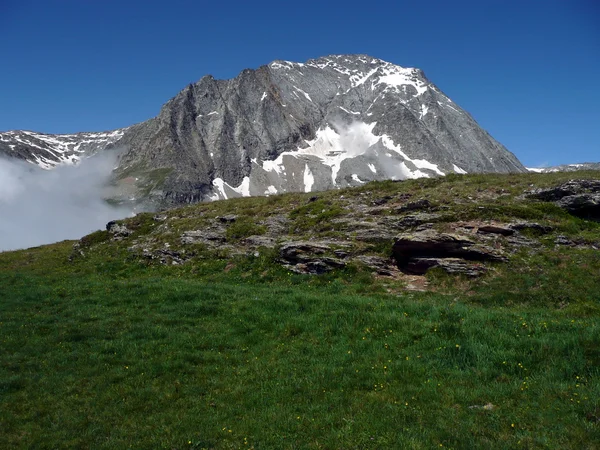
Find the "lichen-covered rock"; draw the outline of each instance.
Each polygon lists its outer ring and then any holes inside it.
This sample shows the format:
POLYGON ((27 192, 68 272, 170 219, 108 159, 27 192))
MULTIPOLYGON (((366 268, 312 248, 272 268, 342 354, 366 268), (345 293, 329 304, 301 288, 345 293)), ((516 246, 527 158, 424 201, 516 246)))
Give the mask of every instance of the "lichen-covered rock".
POLYGON ((106 224, 106 229, 111 235, 113 240, 121 240, 126 238, 131 235, 133 231, 129 229, 123 224, 116 221, 111 221, 106 224))
POLYGON ((285 242, 280 248, 280 256, 285 267, 297 273, 310 274, 321 274, 335 269, 339 269, 345 267, 346 263, 340 259, 334 257, 326 256, 326 253, 332 252, 331 246, 328 243, 320 242, 295 241, 297 242, 285 242))

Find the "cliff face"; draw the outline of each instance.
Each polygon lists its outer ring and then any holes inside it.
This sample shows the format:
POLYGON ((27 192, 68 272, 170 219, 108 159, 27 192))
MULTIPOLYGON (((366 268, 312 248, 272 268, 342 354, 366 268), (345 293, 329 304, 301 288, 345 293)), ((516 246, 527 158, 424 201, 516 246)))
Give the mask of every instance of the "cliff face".
POLYGON ((524 168, 514 155, 478 126, 470 116, 447 97, 417 69, 407 69, 364 55, 341 55, 321 58, 302 63, 278 61, 254 70, 245 70, 232 80, 217 80, 209 75, 190 85, 164 105, 157 117, 122 130, 122 136, 110 144, 125 148, 116 175, 118 181, 115 196, 125 200, 144 201, 164 206, 236 196, 265 195, 290 191, 313 191, 360 184, 377 179, 402 179, 465 172, 524 172, 524 168))

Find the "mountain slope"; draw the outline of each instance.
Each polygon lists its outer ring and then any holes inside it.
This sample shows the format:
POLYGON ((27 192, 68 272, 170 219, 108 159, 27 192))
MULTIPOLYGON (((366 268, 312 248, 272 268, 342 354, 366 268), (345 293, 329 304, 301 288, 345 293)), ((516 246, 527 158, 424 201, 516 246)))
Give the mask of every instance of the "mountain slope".
POLYGON ((62 164, 75 164, 85 157, 106 149, 113 147, 115 143, 121 139, 126 129, 119 129, 114 131, 102 132, 88 132, 72 134, 55 135, 25 131, 12 131, 0 133, 0 155, 23 160, 37 165, 45 169, 49 169, 62 164))
POLYGON ((373 180, 414 178, 466 172, 521 172, 525 170, 516 157, 478 126, 471 116, 449 99, 417 69, 406 69, 366 55, 338 55, 297 63, 277 61, 254 70, 246 69, 232 80, 216 80, 210 75, 189 86, 164 105, 157 117, 126 129, 117 144, 126 148, 117 173, 116 198, 143 200, 163 206, 239 196, 262 195, 292 191, 312 191, 363 184, 373 180))

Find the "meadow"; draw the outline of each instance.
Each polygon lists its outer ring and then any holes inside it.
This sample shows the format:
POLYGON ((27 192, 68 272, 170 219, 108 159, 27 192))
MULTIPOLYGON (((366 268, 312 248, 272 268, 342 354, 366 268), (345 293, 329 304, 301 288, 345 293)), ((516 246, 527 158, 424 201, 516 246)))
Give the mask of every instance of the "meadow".
MULTIPOLYGON (((592 248, 545 246, 534 254, 525 252, 481 279, 471 281, 435 270, 428 274, 430 290, 413 292, 355 266, 318 276, 294 274, 277 264, 269 253, 232 258, 218 253, 179 265, 154 264, 135 257, 122 243, 106 241, 103 231, 84 259, 72 258, 73 241, 0 254, 0 448, 325 449, 491 449, 591 449, 600 448, 600 252, 592 248)), ((574 222, 558 210, 531 205, 555 223, 564 222, 560 232, 585 235, 588 242, 600 237, 600 224, 574 222)), ((383 183, 378 195, 412 187, 383 183)), ((247 208, 285 203, 285 199, 257 200, 247 208)), ((227 202, 218 202, 219 211, 228 209, 227 202)), ((503 204, 506 216, 516 209, 503 204)), ((228 205, 247 205, 236 199, 228 205)), ((310 226, 297 226, 304 233, 310 226)))

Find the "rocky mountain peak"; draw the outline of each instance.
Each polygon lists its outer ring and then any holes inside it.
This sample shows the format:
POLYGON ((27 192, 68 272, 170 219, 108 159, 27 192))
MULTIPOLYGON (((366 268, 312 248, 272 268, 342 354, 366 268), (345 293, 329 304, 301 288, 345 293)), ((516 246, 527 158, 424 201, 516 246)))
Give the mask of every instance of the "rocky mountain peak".
MULTIPOLYGON (((165 206, 210 199, 215 200, 236 196, 267 195, 290 191, 315 191, 362 184, 377 179, 401 179, 444 175, 448 173, 526 171, 513 155, 478 126, 472 117, 441 92, 419 69, 402 67, 367 55, 331 55, 302 63, 278 60, 257 69, 246 69, 231 80, 218 80, 209 75, 188 86, 164 105, 157 117, 125 129, 116 141, 110 143, 126 148, 115 176, 118 180, 115 196, 124 201, 144 202, 165 206)), ((3 144, 5 138, 0 134, 0 152, 10 153, 3 144)))

